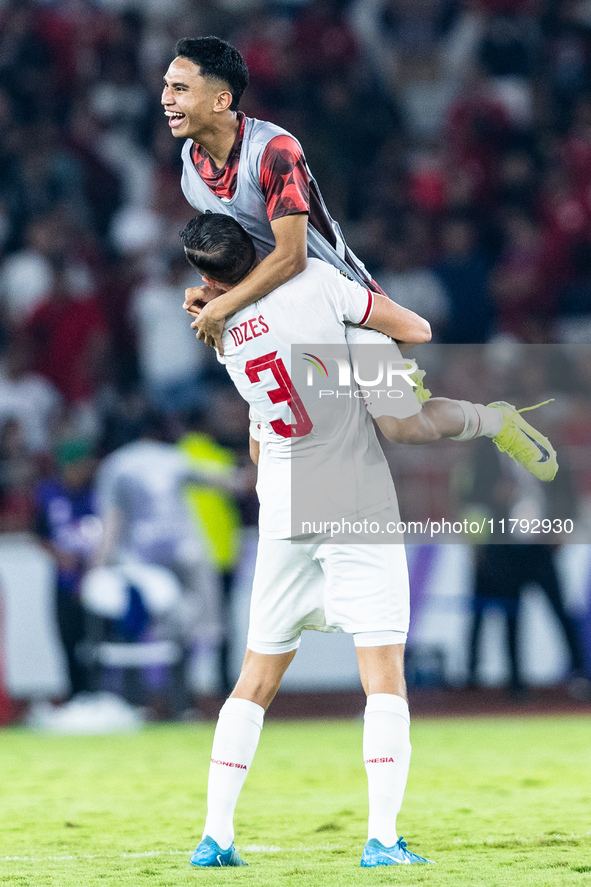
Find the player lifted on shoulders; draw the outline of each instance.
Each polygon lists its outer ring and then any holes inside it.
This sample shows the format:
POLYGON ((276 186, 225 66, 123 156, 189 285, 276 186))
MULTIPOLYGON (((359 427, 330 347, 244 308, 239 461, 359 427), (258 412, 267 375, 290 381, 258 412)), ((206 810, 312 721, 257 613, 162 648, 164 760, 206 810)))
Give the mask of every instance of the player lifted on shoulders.
MULTIPOLYGON (((304 270, 308 256, 325 260, 377 295, 376 304, 385 296, 357 257, 348 248, 337 223, 330 216, 298 142, 291 134, 269 122, 245 117, 237 106, 248 81, 248 69, 238 50, 217 37, 179 40, 175 56, 164 78, 162 101, 174 138, 184 139, 182 188, 188 201, 199 212, 223 213, 237 219, 252 237, 260 261, 234 289, 201 308, 210 295, 206 286, 189 290, 186 306, 197 318, 195 326, 198 336, 223 353, 221 337, 226 318, 271 292, 304 270)), ((470 404, 464 407, 464 429, 456 438, 469 441, 479 432, 494 438, 497 445, 541 480, 552 480, 557 469, 556 453, 511 405, 499 402, 495 411, 489 410, 484 421, 470 404)), ((432 440, 449 436, 449 428, 458 424, 457 402, 437 399, 425 401, 420 415, 397 421, 391 438, 402 443, 423 442, 425 428, 431 428, 432 440)), ((352 342, 356 335, 351 327, 346 336, 352 342)))

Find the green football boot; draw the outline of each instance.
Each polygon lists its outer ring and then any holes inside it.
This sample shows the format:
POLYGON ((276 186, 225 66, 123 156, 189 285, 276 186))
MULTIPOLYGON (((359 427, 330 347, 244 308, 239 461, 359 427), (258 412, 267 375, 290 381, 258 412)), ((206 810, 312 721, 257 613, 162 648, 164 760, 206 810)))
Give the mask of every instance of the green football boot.
POLYGON ((428 400, 432 395, 431 391, 425 387, 423 382, 426 372, 418 368, 417 370, 410 375, 410 379, 415 383, 414 392, 419 403, 421 404, 428 400))
POLYGON ((500 431, 493 440, 499 450, 506 453, 516 462, 520 464, 534 476, 540 480, 548 482, 553 480, 558 469, 557 455, 549 439, 538 431, 521 416, 522 412, 535 409, 551 401, 518 410, 512 405, 502 401, 489 403, 489 407, 501 409, 503 417, 503 423, 500 431))

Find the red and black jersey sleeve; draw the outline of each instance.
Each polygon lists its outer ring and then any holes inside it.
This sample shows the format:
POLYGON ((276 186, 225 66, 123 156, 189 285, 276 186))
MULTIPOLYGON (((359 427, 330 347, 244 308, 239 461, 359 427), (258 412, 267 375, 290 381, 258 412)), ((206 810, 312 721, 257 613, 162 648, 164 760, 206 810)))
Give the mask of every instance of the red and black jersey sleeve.
POLYGON ((268 219, 272 221, 293 214, 310 212, 310 184, 302 149, 292 137, 284 135, 274 137, 267 145, 262 156, 260 171, 260 186, 266 201, 268 219))

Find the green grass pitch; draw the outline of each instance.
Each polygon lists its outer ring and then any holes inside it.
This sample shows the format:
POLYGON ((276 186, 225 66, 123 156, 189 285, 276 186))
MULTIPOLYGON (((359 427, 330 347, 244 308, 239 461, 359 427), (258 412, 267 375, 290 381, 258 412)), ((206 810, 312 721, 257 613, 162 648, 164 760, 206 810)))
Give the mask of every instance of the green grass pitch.
POLYGON ((360 870, 359 861, 366 834, 366 788, 361 756, 362 722, 358 721, 268 722, 237 810, 237 845, 250 864, 248 868, 195 870, 187 862, 203 827, 207 771, 213 724, 152 726, 134 735, 79 738, 42 736, 19 728, 0 731, 0 885, 83 887, 142 885, 238 884, 245 887, 349 885, 432 885, 436 887, 591 885, 591 720, 587 716, 521 719, 416 720, 412 726, 413 757, 408 787, 398 826, 412 849, 437 861, 438 865, 360 870))

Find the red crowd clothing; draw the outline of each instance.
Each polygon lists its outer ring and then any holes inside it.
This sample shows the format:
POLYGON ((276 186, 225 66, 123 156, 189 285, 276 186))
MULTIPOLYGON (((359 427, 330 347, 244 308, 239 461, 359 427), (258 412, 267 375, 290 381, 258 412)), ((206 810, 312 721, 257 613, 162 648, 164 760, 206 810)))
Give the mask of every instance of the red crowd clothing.
POLYGON ((54 383, 68 402, 78 402, 93 396, 97 381, 94 376, 98 354, 105 340, 106 330, 102 313, 93 299, 49 299, 39 305, 25 328, 25 332, 30 338, 34 350, 36 371, 54 383))

